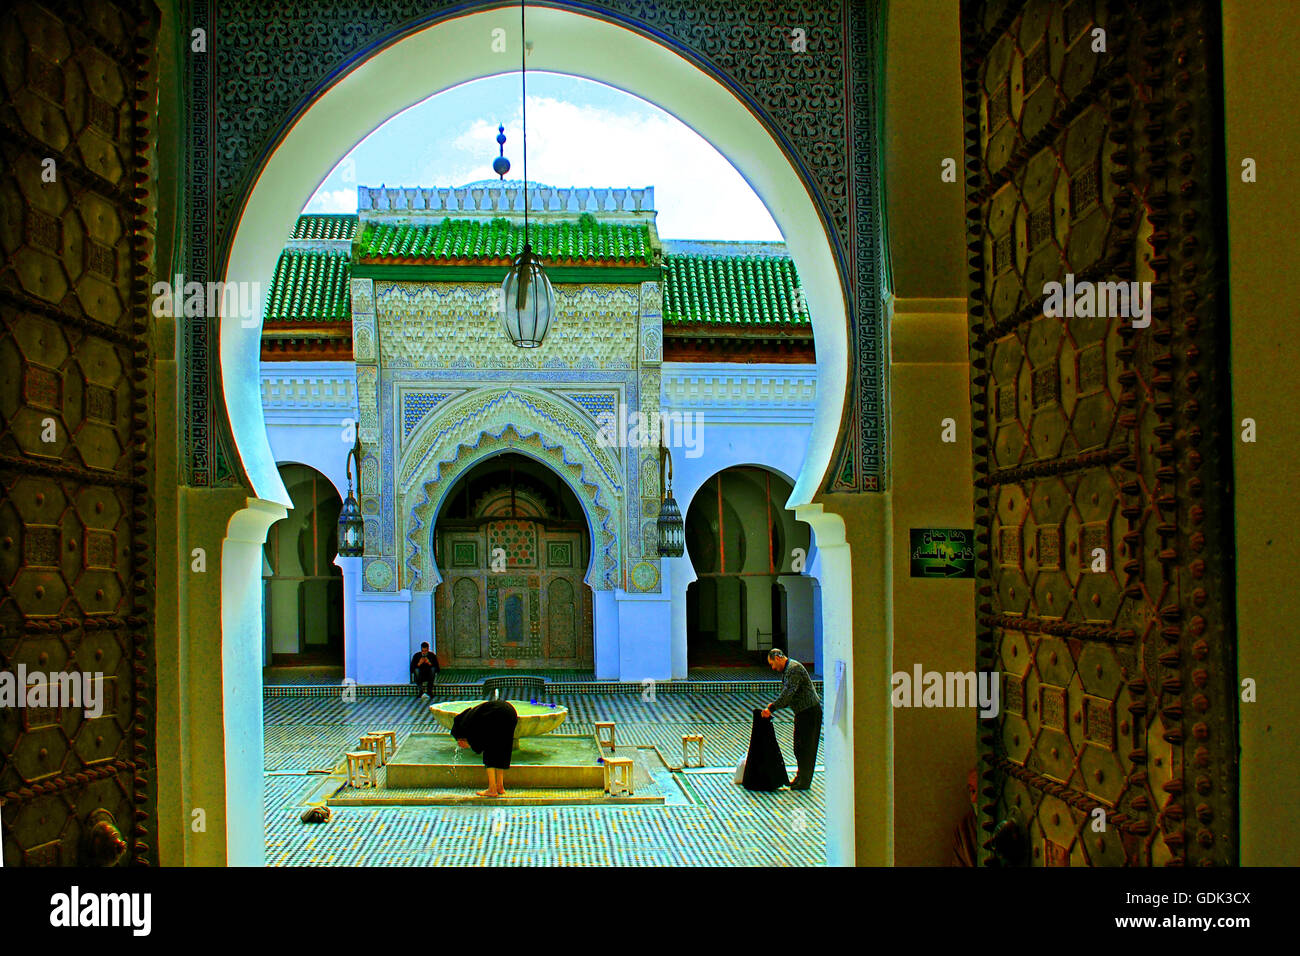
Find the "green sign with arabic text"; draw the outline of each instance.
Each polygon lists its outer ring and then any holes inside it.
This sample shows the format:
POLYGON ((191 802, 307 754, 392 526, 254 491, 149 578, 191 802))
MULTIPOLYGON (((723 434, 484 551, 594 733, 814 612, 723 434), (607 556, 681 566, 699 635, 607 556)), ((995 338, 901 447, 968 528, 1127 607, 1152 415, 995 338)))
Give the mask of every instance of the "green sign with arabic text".
POLYGON ((910 547, 911 577, 934 578, 973 578, 975 559, 973 529, 910 529, 910 547))

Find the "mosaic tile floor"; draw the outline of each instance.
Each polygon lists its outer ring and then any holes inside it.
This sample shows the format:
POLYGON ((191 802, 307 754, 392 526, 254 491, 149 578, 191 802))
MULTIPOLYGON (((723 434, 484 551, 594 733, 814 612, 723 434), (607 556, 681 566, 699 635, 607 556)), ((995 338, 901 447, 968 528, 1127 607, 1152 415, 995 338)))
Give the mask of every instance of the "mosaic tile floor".
MULTIPOLYGON (((263 671, 263 684, 274 686, 308 686, 341 684, 343 671, 341 667, 265 667, 263 671)), ((687 681, 732 681, 777 680, 778 676, 767 667, 702 667, 689 669, 687 681)), ((485 678, 509 676, 500 670, 461 668, 443 668, 438 675, 437 683, 481 683, 485 678)), ((550 682, 573 681, 589 682, 597 680, 593 671, 572 669, 543 669, 527 671, 528 675, 541 677, 550 682)), ((813 673, 814 678, 821 676, 813 673)))
MULTIPOLYGON (((355 704, 328 698, 266 698, 264 704, 266 771, 264 787, 268 865, 755 866, 816 866, 825 864, 823 790, 820 770, 808 792, 753 793, 733 783, 731 773, 707 771, 733 768, 747 749, 752 710, 770 701, 766 693, 663 695, 651 703, 632 695, 572 695, 558 701, 571 709, 565 733, 593 733, 595 720, 614 720, 620 752, 636 746, 658 748, 654 786, 661 787, 666 802, 652 805, 505 806, 483 803, 465 806, 334 806, 331 823, 313 826, 298 821, 305 804, 335 789, 327 776, 363 731, 393 729, 400 743, 410 732, 439 730, 425 703, 406 698, 360 698, 355 704), (705 735, 705 770, 669 771, 681 765, 681 734, 689 732, 705 735)), ((776 733, 784 755, 792 762, 792 721, 787 712, 777 714, 776 733)))

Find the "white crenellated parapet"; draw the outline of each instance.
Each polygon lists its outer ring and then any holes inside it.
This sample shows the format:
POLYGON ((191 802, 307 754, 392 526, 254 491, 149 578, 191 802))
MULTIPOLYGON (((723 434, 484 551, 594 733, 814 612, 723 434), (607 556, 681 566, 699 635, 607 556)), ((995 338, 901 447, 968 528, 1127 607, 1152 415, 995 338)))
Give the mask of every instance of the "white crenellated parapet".
MULTIPOLYGON (((358 187, 358 211, 363 212, 491 214, 495 215, 522 214, 524 209, 524 186, 505 184, 475 184, 459 187, 358 187)), ((654 187, 634 188, 561 188, 535 185, 528 189, 528 209, 534 213, 651 213, 654 209, 654 187)))
POLYGON ((707 412, 711 418, 744 421, 778 421, 794 423, 811 423, 816 405, 817 367, 812 364, 781 364, 685 363, 665 362, 662 367, 661 391, 662 403, 666 409, 707 412))
POLYGON ((351 363, 309 363, 318 367, 308 371, 303 370, 304 363, 277 363, 263 363, 261 374, 261 389, 263 408, 265 412, 316 409, 331 411, 355 409, 356 404, 355 374, 351 363))

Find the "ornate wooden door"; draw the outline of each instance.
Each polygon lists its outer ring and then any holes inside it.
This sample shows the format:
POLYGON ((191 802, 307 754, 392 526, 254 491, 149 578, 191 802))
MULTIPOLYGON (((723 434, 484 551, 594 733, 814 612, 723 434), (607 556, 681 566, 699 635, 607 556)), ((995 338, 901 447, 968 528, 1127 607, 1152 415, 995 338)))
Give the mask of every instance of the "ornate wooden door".
POLYGON ((26 676, 21 705, 0 707, 0 789, 5 865, 149 864, 157 859, 152 831, 156 800, 154 765, 152 586, 152 375, 148 312, 153 266, 149 124, 156 99, 152 63, 158 13, 151 3, 128 1, 48 5, 20 0, 0 13, 4 95, 0 116, 0 207, 0 471, 0 673, 26 676))
POLYGON ((541 522, 525 519, 497 519, 475 528, 449 528, 442 530, 438 552, 447 567, 434 597, 439 655, 451 666, 590 667, 594 653, 590 588, 583 581, 582 549, 579 533, 546 528, 541 522))
POLYGON ((984 861, 1056 865, 1232 864, 1236 859, 1236 704, 1234 675, 1229 403, 1221 194, 1224 187, 1217 9, 1207 3, 963 2, 962 31, 976 522, 979 547, 977 629, 978 666, 1002 672, 1002 713, 980 723, 981 823, 988 840, 984 861), (1150 283, 1147 316, 1123 307, 1119 283, 1150 283))

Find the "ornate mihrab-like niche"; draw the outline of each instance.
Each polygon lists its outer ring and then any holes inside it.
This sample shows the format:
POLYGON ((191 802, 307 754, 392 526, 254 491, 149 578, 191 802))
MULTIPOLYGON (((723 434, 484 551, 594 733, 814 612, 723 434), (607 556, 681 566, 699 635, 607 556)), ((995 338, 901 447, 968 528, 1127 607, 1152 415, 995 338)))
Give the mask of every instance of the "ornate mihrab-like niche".
MULTIPOLYGON (((881 14, 879 0, 807 0, 795 6, 755 0, 702 4, 695 0, 592 0, 580 12, 626 26, 682 54, 734 92, 771 132, 793 163, 824 223, 848 298, 850 412, 827 478, 828 491, 882 490, 884 481, 884 378, 879 296, 882 285, 876 119, 881 14)), ((187 278, 202 282, 220 276, 238 217, 267 158, 307 105, 374 51, 440 20, 496 6, 447 0, 376 0, 365 5, 364 15, 348 0, 292 0, 271 6, 251 0, 224 0, 220 4, 182 0, 182 23, 208 32, 208 53, 196 56, 185 74, 189 118, 188 247, 187 278)), ((186 330, 182 343, 185 369, 187 481, 206 484, 238 479, 217 390, 216 330, 197 323, 186 330)))
POLYGON ((406 526, 400 530, 405 541, 406 561, 412 587, 432 587, 438 580, 423 540, 432 524, 442 496, 464 470, 499 446, 488 439, 514 438, 534 444, 534 455, 566 479, 581 501, 593 532, 593 553, 599 556, 592 586, 617 587, 623 558, 620 547, 625 526, 624 478, 613 450, 600 447, 593 424, 580 410, 542 392, 517 388, 482 388, 450 404, 421 426, 405 449, 397 473, 397 489, 406 526), (488 451, 477 455, 465 453, 484 446, 488 440, 488 451))

